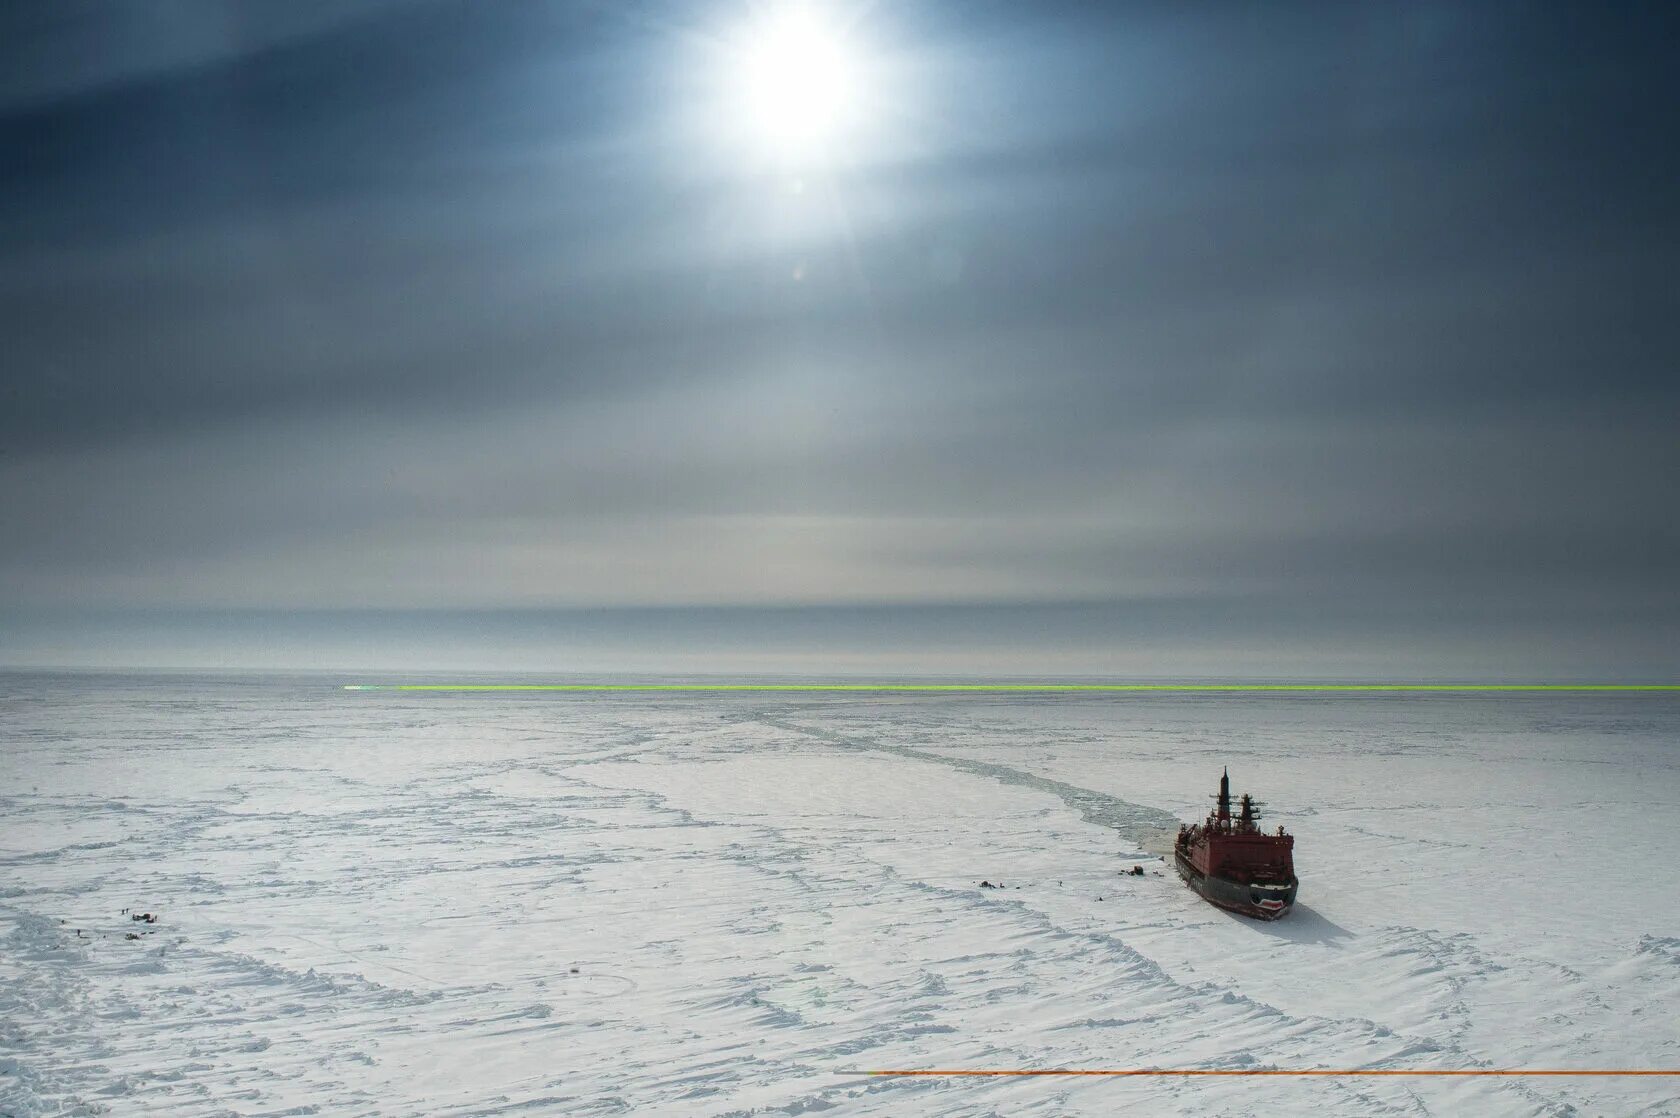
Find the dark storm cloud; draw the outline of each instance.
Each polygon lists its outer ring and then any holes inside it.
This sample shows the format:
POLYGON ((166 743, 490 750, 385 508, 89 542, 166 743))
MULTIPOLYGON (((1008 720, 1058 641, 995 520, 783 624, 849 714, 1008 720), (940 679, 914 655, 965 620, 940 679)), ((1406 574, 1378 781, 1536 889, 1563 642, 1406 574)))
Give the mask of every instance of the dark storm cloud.
POLYGON ((1642 601, 1669 638, 1674 628, 1676 341, 1673 30, 1667 8, 1536 5, 983 7, 868 8, 863 22, 905 79, 876 145, 825 171, 776 175, 718 149, 704 134, 707 34, 734 18, 723 8, 389 3, 273 11, 204 5, 196 36, 146 6, 121 6, 127 51, 97 10, 13 9, 29 59, 0 84, 0 299, 8 350, 0 398, 0 573, 11 605, 355 607, 1065 599, 1170 602, 1132 637, 1208 624, 1301 640, 1293 615, 1327 601, 1353 632, 1448 633, 1456 623, 1570 639, 1596 608, 1619 617, 1642 601))

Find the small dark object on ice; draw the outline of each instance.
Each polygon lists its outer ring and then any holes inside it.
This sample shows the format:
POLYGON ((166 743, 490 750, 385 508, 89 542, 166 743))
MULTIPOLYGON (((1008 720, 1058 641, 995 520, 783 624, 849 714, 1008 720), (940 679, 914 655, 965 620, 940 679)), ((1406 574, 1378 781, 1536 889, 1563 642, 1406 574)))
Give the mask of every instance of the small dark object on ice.
POLYGON ((983 880, 978 887, 985 889, 989 889, 1000 888, 1001 886, 994 885, 987 880, 983 880))
POLYGON ((570 974, 576 974, 580 973, 579 968, 573 966, 570 970, 570 974))
POLYGON ((157 922, 158 918, 155 914, 148 913, 136 913, 131 915, 131 921, 144 922, 150 924, 157 922))
POLYGON ((1134 865, 1130 873, 1134 876, 1143 876, 1145 872, 1141 865, 1134 865))
POLYGON ((125 940, 136 941, 142 937, 137 933, 131 932, 124 935, 125 940))

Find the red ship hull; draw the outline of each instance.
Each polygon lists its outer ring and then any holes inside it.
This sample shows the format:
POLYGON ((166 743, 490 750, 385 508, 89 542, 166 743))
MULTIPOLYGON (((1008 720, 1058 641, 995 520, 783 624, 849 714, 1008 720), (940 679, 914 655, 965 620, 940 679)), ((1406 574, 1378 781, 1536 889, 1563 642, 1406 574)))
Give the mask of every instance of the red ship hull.
POLYGON ((1190 859, 1177 853, 1174 863, 1180 875, 1195 892, 1210 903, 1232 912, 1263 920, 1276 920, 1287 914, 1293 907, 1299 883, 1291 876, 1287 881, 1259 884, 1210 875, 1197 870, 1190 859))

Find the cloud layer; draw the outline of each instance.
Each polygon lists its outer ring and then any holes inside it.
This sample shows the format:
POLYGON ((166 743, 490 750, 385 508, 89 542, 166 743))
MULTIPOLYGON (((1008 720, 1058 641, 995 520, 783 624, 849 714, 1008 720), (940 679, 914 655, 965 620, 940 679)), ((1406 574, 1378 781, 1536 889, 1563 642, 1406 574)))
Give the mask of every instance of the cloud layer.
MULTIPOLYGON (((856 11, 892 94, 871 139, 817 167, 768 166, 729 146, 707 95, 727 10, 394 3, 220 22, 182 40, 150 5, 125 9, 145 50, 102 47, 105 20, 8 14, 36 59, 0 85, 0 144, 20 169, 0 184, 0 304, 9 356, 0 398, 0 608, 99 638, 87 611, 108 611, 110 631, 205 632, 197 611, 445 611, 739 607, 740 633, 773 643, 752 609, 925 609, 967 604, 996 650, 1085 640, 1076 615, 1109 618, 1097 667, 1194 637, 1211 672, 1219 652, 1328 642, 1418 658, 1470 642, 1511 663, 1619 646, 1623 671, 1662 675, 1676 668, 1678 302, 1668 247, 1677 239, 1666 12, 1535 6, 1276 9, 1264 18, 1165 7, 856 11)), ((36 638, 12 660, 50 659, 36 638)))

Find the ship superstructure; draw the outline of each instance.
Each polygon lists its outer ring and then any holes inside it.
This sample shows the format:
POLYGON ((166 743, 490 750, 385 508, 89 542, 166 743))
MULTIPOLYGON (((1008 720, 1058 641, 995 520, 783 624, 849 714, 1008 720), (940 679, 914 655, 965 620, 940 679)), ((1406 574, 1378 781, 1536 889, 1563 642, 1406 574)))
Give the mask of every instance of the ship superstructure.
POLYGON ((1228 770, 1221 776, 1216 808, 1202 824, 1181 826, 1175 847, 1175 867, 1191 888, 1211 903, 1228 910, 1263 919, 1276 919, 1288 912, 1295 902, 1298 886, 1292 859, 1294 838, 1279 826, 1274 833, 1264 833, 1258 825, 1260 805, 1247 794, 1241 795, 1238 813, 1233 817, 1228 770))

